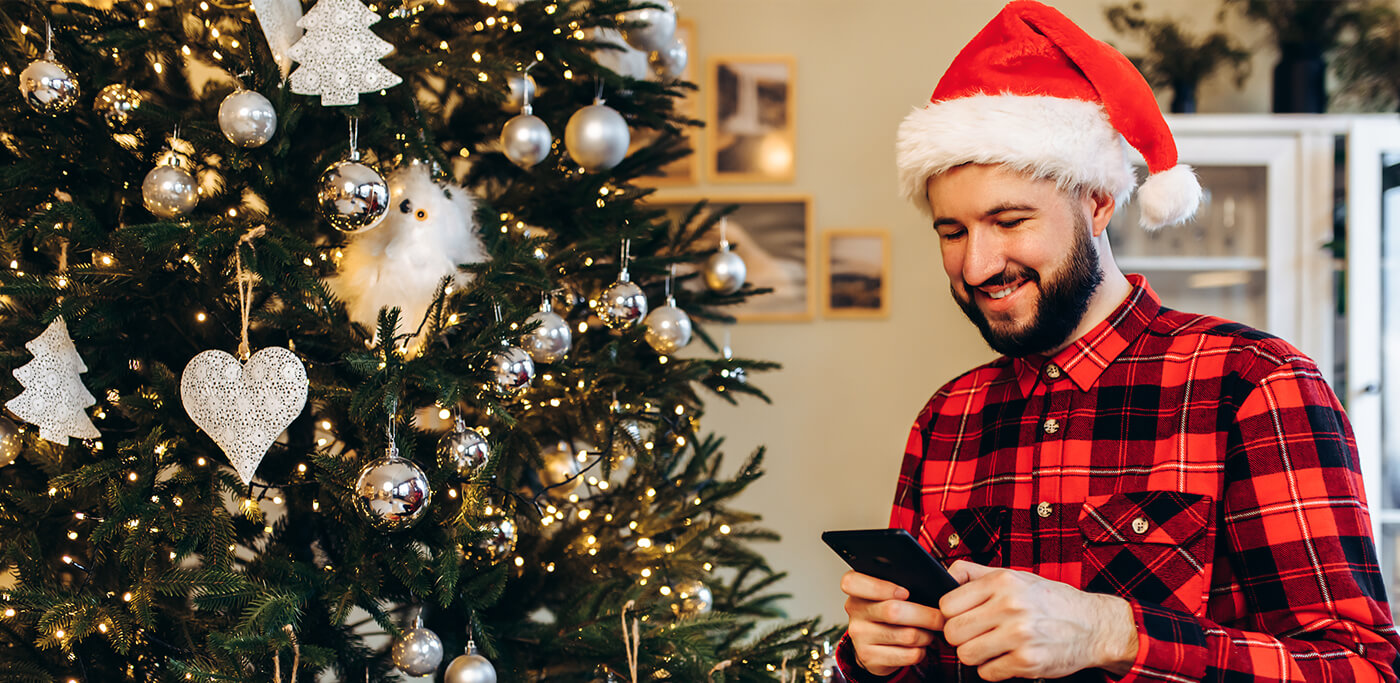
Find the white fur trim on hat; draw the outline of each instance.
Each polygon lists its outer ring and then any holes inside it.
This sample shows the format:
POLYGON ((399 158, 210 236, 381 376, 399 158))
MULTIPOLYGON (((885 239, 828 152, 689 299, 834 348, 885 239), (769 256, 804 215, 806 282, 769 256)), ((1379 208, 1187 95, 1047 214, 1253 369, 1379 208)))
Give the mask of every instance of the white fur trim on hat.
POLYGON ((1153 230, 1187 221, 1195 214, 1203 195, 1198 179, 1191 166, 1179 164, 1169 169, 1149 176, 1138 191, 1138 199, 1141 212, 1141 226, 1149 230, 1153 230))
POLYGON ((935 102, 910 114, 900 125, 897 136, 896 153, 901 193, 927 213, 930 209, 927 199, 927 182, 930 177, 966 163, 1004 165, 1037 178, 1052 179, 1063 189, 1075 188, 1102 191, 1113 196, 1120 206, 1127 201, 1137 183, 1125 140, 1111 124, 1098 103, 1049 96, 979 95, 935 102))

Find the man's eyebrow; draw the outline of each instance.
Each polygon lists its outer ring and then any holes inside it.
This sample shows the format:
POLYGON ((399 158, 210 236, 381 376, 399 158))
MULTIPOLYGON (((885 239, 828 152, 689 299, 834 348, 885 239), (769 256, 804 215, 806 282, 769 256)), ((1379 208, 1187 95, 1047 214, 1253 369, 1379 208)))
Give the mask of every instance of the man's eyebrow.
MULTIPOLYGON (((992 207, 983 213, 983 217, 991 217, 1004 212, 1023 211, 1033 212, 1037 209, 1032 206, 1008 203, 1004 203, 992 207)), ((948 225, 960 225, 959 221, 955 219, 946 217, 936 217, 933 222, 933 227, 936 228, 948 225)))

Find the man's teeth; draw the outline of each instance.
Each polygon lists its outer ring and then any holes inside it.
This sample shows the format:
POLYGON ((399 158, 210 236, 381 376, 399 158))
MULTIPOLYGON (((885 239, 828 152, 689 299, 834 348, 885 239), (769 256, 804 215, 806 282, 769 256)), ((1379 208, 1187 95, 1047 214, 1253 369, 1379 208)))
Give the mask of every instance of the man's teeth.
POLYGON ((1017 289, 1017 286, 1012 286, 1004 289, 989 293, 989 296, 994 299, 1000 299, 1010 294, 1017 289))

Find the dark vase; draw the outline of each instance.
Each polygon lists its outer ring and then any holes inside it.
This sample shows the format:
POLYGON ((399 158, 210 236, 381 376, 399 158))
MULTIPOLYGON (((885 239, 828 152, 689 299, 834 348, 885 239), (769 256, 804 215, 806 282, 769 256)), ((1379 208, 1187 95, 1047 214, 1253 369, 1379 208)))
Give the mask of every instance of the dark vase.
POLYGON ((1280 45, 1280 58, 1273 75, 1273 113, 1322 113, 1326 110, 1327 98, 1325 88, 1326 65, 1321 44, 1315 43, 1286 43, 1280 45))
POLYGON ((1172 87, 1173 93, 1170 105, 1170 113, 1195 113, 1197 109, 1196 98, 1197 83, 1192 80, 1173 81, 1172 87))

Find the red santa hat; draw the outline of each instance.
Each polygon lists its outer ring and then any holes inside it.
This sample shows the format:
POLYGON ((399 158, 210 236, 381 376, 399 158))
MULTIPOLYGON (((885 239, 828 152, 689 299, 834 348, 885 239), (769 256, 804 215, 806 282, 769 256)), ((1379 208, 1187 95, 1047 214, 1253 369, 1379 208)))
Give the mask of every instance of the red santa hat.
POLYGON ((1150 86, 1132 64, 1114 48, 1089 36, 1057 10, 1032 0, 1018 0, 1010 3, 957 55, 935 89, 929 105, 910 114, 899 127, 896 154, 902 193, 927 212, 927 179, 965 163, 1004 165, 1039 178, 1055 180, 1062 189, 1084 189, 1109 193, 1122 205, 1134 190, 1136 179, 1127 146, 1135 148, 1146 162, 1150 175, 1138 193, 1143 226, 1152 229, 1186 221, 1194 215, 1203 193, 1191 167, 1179 163, 1174 139, 1160 112, 1150 86))

